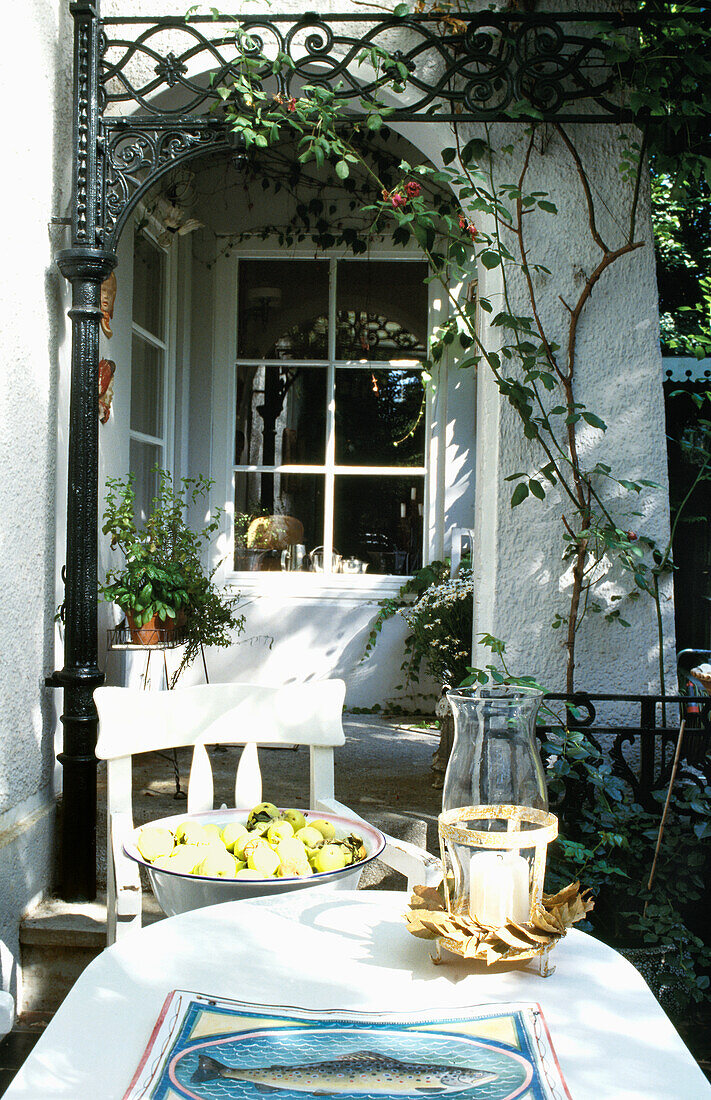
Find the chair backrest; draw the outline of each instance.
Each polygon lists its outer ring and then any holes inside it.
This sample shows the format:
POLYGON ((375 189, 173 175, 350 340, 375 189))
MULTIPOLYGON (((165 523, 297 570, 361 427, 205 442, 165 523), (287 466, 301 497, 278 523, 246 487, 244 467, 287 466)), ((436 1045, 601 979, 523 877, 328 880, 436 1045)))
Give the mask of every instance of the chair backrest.
POLYGON ((345 744, 341 715, 346 691, 343 680, 326 680, 278 687, 242 683, 214 684, 157 692, 117 687, 101 687, 93 693, 99 717, 99 732, 95 755, 107 761, 108 813, 132 813, 131 780, 131 758, 133 754, 192 745, 193 755, 188 791, 188 813, 213 809, 213 770, 205 746, 212 744, 244 745, 235 780, 235 806, 248 807, 263 800, 257 745, 310 745, 310 807, 321 799, 333 798, 333 748, 345 744))

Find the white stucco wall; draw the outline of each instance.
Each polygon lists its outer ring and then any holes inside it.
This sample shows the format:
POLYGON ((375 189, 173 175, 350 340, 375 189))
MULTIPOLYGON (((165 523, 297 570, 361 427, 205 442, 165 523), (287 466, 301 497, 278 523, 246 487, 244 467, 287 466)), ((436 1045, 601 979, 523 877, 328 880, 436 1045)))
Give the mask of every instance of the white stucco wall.
MULTIPOLYGON (((636 237, 645 247, 618 259, 601 277, 579 321, 574 389, 576 397, 608 424, 605 434, 584 424, 576 433, 583 467, 605 461, 619 478, 652 480, 662 487, 634 494, 604 483, 599 491, 621 527, 647 534, 664 548, 669 532, 667 467, 657 295, 648 186, 642 183, 636 237)), ((558 489, 549 490, 544 503, 530 497, 515 509, 510 506, 512 486, 502 478, 519 470, 534 474, 546 460, 523 436, 520 419, 509 404, 500 401, 491 374, 481 367, 478 409, 475 632, 490 632, 506 641, 510 665, 515 671, 537 676, 554 691, 565 688, 565 626, 553 632, 550 627, 556 612, 567 613, 571 577, 562 562, 561 515, 567 508, 558 489)), ((558 295, 573 305, 602 254, 589 234, 587 209, 574 162, 552 127, 546 132, 544 152, 534 152, 526 188, 550 193, 559 214, 532 214, 525 224, 530 263, 543 263, 552 273, 534 276, 539 311, 550 338, 566 349, 568 314, 558 295)), ((650 598, 611 604, 609 596, 630 590, 617 569, 604 574, 594 593, 606 612, 618 606, 631 629, 604 622, 604 614, 590 615, 578 633, 575 686, 598 692, 659 691, 655 608, 650 598)), ((629 199, 619 172, 619 131, 614 127, 570 126, 567 131, 577 147, 591 183, 599 231, 611 249, 622 246, 629 219, 629 199)), ((674 688, 674 626, 671 583, 663 581, 662 594, 667 688, 674 688)), ((525 137, 518 131, 512 154, 494 158, 497 183, 518 180, 525 150, 525 137)), ((531 316, 530 302, 517 271, 508 283, 514 311, 531 316)), ((482 272, 482 292, 500 309, 501 273, 482 272)), ((493 145, 501 147, 514 136, 510 128, 493 127, 493 145)), ((500 337, 490 329, 485 334, 494 350, 500 337)), ((479 664, 491 660, 487 650, 478 649, 479 664)))
POLYGON ((3 14, 6 42, 0 74, 0 95, 4 104, 3 141, 6 168, 0 181, 4 220, 2 242, 4 276, 0 288, 0 328, 2 347, 0 382, 0 421, 3 444, 0 453, 0 651, 3 660, 0 669, 0 986, 16 991, 19 915, 50 883, 52 856, 55 697, 42 680, 54 668, 55 544, 54 510, 60 349, 66 333, 64 282, 53 262, 54 247, 64 245, 64 232, 50 221, 67 213, 70 194, 70 34, 68 6, 59 0, 32 0, 3 14))

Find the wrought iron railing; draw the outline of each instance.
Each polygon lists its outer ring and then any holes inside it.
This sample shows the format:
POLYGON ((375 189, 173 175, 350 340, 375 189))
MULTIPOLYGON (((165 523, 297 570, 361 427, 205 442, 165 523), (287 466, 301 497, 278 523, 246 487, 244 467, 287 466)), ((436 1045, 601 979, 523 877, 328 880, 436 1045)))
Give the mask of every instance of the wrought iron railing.
MULTIPOLYGON (((580 730, 604 753, 609 755, 615 771, 631 788, 636 800, 643 806, 650 806, 652 792, 664 788, 669 781, 681 719, 686 719, 682 758, 694 766, 703 767, 711 745, 711 696, 599 694, 577 692, 572 694, 552 693, 546 695, 546 701, 554 711, 567 712, 567 727, 572 730, 580 730), (616 717, 624 706, 637 708, 639 722, 619 723, 616 717), (600 721, 597 714, 601 703, 615 708, 615 721, 600 721)), ((541 726, 541 733, 556 727, 552 722, 541 726)))
MULTIPOLYGON (((253 42, 252 57, 283 57, 289 59, 275 75, 265 60, 261 77, 274 83, 274 91, 287 96, 303 82, 332 87, 340 100, 374 102, 391 79, 387 73, 374 74, 361 59, 374 47, 388 54, 407 71, 407 90, 393 100, 394 116, 401 119, 510 121, 513 104, 525 103, 562 121, 589 121, 592 109, 601 120, 620 119, 626 110, 609 94, 618 77, 605 58, 604 33, 637 25, 636 18, 620 13, 576 12, 534 13, 489 11, 446 18, 437 13, 383 18, 380 12, 240 15, 239 24, 253 42)), ((103 19, 100 78, 104 110, 113 113, 117 105, 136 107, 155 117, 185 117, 218 100, 217 85, 239 73, 240 52, 229 20, 197 15, 187 20, 128 16, 103 19), (169 89, 175 92, 171 106, 159 95, 169 89), (204 73, 215 73, 212 84, 204 79, 204 73)))

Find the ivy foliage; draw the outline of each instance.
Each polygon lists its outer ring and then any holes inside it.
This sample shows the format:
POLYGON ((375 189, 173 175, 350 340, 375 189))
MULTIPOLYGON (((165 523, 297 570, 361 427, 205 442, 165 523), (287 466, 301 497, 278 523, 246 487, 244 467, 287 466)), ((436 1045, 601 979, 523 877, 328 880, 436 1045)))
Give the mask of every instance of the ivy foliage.
POLYGON ((595 905, 588 922, 588 930, 616 947, 670 945, 676 948, 683 972, 685 992, 689 1000, 701 1001, 708 991, 711 949, 703 943, 697 918, 706 904, 708 871, 711 866, 711 788, 701 774, 690 772, 676 781, 652 887, 647 889, 667 790, 654 791, 655 810, 643 808, 598 747, 581 732, 561 726, 548 733, 542 743, 551 810, 559 817, 559 836, 548 852, 546 888, 554 892, 577 878, 595 895, 595 905))
POLYGON ((685 193, 676 188, 672 177, 654 173, 652 177, 652 205, 657 263, 657 273, 660 301, 660 332, 663 353, 674 355, 694 356, 700 360, 711 355, 711 190, 705 181, 689 183, 685 193))

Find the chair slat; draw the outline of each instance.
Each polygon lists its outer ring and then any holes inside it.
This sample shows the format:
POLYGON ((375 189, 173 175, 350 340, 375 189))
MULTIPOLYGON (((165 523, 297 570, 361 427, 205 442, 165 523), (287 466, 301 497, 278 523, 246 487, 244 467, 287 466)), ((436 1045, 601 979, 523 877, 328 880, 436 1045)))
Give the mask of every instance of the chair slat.
POLYGON ((236 773, 235 784, 235 807, 250 808, 262 802, 262 779, 258 756, 258 751, 256 743, 250 742, 245 745, 241 754, 236 773))
POLYGON ((107 806, 109 815, 118 813, 127 814, 132 821, 132 758, 129 754, 107 761, 107 806))
POLYGON ((333 752, 332 748, 325 748, 312 745, 310 759, 310 797, 309 806, 316 806, 320 801, 334 798, 334 775, 333 752))
POLYGON ((214 788, 212 766, 205 745, 197 743, 194 747, 188 787, 187 812, 192 814, 212 810, 214 803, 214 788))

